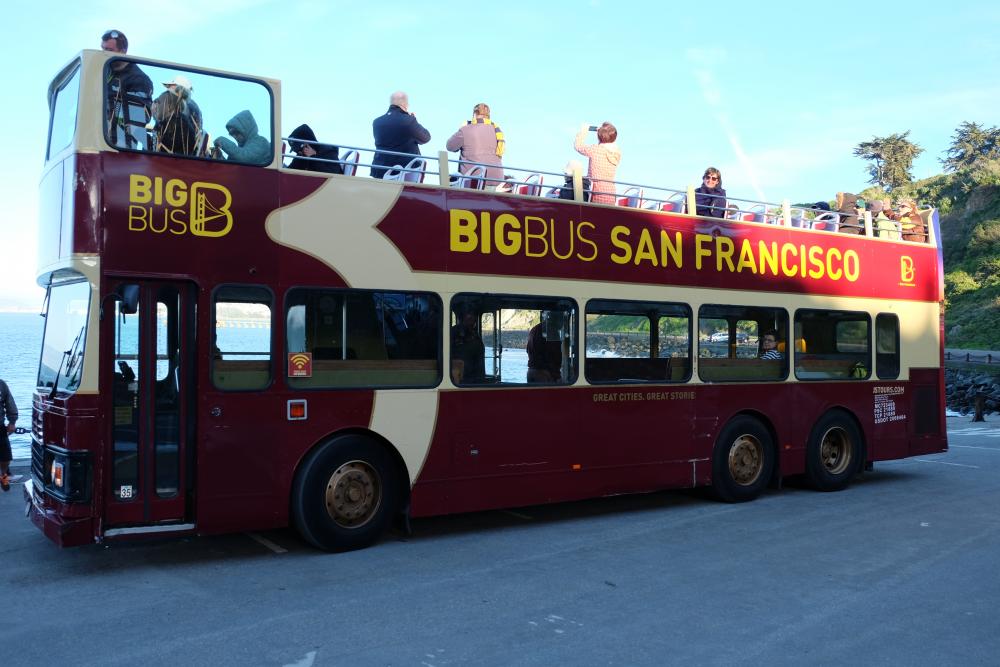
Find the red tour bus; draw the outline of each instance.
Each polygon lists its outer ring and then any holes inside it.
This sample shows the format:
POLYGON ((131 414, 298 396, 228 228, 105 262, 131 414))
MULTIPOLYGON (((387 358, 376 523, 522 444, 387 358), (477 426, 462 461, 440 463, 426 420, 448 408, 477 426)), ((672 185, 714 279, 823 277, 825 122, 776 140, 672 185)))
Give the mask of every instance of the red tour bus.
POLYGON ((788 476, 804 476, 818 490, 839 490, 875 462, 944 451, 942 264, 936 212, 923 210, 928 238, 916 243, 871 220, 804 211, 786 203, 720 202, 726 217, 697 216, 693 191, 621 185, 616 205, 590 203, 577 173, 571 186, 543 188, 545 174, 506 169, 512 179, 490 184, 475 173, 453 181, 454 160, 403 157, 382 181, 356 174, 372 154, 341 146, 340 175, 283 166, 279 82, 152 61, 135 61, 155 83, 186 76, 204 117, 191 144, 166 141, 174 108, 163 98, 153 104, 156 120, 142 124, 148 101, 110 98, 104 86, 121 56, 85 50, 50 84, 50 130, 41 187, 39 283, 47 289, 45 330, 32 413, 32 475, 24 491, 30 518, 52 541, 64 546, 156 535, 207 534, 295 526, 306 540, 322 549, 345 550, 371 545, 394 519, 575 500, 617 494, 710 485, 723 501, 748 501, 788 476), (213 146, 230 125, 242 142, 213 146))

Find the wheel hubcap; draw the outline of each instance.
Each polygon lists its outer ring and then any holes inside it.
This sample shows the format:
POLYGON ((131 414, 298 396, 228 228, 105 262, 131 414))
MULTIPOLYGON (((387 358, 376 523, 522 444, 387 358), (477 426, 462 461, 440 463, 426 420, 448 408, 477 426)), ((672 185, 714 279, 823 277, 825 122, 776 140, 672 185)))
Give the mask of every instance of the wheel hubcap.
POLYGON ((729 471, 734 481, 741 486, 748 486, 754 484, 759 478, 763 469, 763 446, 759 439, 745 433, 737 438, 729 450, 729 471))
POLYGON ((351 461, 340 466, 331 476, 326 486, 325 497, 325 505, 330 518, 341 527, 354 528, 364 525, 371 519, 379 508, 382 494, 381 482, 377 472, 369 465, 361 461, 351 461))
POLYGON ((843 473, 848 467, 851 462, 852 452, 851 440, 844 429, 836 427, 828 430, 823 437, 820 449, 820 455, 823 466, 828 472, 835 475, 843 473))

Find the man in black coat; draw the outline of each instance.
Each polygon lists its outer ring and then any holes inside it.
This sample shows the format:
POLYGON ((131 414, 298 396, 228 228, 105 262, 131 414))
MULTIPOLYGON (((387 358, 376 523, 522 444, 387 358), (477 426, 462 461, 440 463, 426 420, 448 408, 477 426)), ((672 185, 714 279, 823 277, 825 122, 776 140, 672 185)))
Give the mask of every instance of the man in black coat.
MULTIPOLYGON (((135 63, 123 60, 118 60, 111 63, 106 86, 106 117, 111 142, 117 146, 131 148, 148 149, 145 128, 151 116, 152 94, 153 88, 151 80, 135 63)), ((122 54, 127 54, 128 40, 124 34, 116 30, 110 30, 102 35, 101 50, 122 54)))
POLYGON ((376 150, 372 163, 371 176, 375 178, 382 178, 387 170, 385 167, 404 166, 410 161, 410 157, 382 153, 378 151, 390 151, 415 156, 420 155, 419 144, 427 144, 431 138, 430 132, 417 122, 415 115, 408 111, 408 95, 403 92, 396 92, 391 95, 389 111, 373 120, 373 131, 376 150))
POLYGON ((317 143, 315 134, 307 124, 301 124, 289 136, 289 142, 291 151, 299 156, 288 165, 289 168, 329 173, 344 174, 343 167, 339 160, 339 150, 337 146, 317 143))

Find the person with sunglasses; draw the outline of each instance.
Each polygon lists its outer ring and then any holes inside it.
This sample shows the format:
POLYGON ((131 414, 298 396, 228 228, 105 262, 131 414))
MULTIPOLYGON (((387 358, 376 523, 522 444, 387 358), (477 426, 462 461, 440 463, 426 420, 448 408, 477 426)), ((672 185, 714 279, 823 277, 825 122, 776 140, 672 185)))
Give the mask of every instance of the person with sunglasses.
POLYGON ((726 191, 722 188, 721 174, 719 170, 713 167, 709 167, 704 172, 702 185, 695 190, 696 196, 696 211, 698 216, 725 218, 727 210, 726 199, 726 191))
MULTIPOLYGON (((153 84, 150 78, 133 62, 119 59, 111 61, 107 69, 105 117, 111 142, 116 146, 143 150, 148 149, 145 128, 151 116, 153 84)), ((124 33, 117 30, 109 30, 102 35, 101 47, 104 51, 125 55, 128 49, 128 41, 124 33)))

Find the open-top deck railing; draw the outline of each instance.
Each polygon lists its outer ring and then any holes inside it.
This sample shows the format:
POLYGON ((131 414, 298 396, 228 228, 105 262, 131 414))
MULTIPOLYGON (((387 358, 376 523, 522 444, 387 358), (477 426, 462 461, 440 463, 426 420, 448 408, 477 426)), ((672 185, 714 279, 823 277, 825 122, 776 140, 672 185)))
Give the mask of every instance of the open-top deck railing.
MULTIPOLYGON (((589 202, 591 193, 583 188, 583 172, 577 166, 571 173, 546 171, 506 165, 501 166, 504 176, 502 181, 486 176, 487 170, 498 165, 452 158, 447 151, 438 151, 437 158, 364 147, 339 145, 340 150, 351 153, 350 159, 332 160, 318 157, 294 156, 299 160, 340 164, 356 176, 358 167, 379 168, 387 170, 383 179, 425 184, 427 176, 436 176, 440 186, 486 191, 517 196, 535 196, 589 202), (366 153, 399 157, 398 163, 390 166, 374 164, 359 158, 366 153), (472 167, 464 174, 463 167, 472 167)), ((893 240, 901 240, 902 229, 897 221, 873 219, 869 211, 853 214, 792 205, 788 200, 778 203, 727 196, 724 201, 713 203, 711 207, 725 211, 724 216, 713 216, 722 220, 784 226, 813 231, 846 232, 857 235, 893 240)), ((593 182, 611 183, 615 186, 614 205, 656 212, 695 216, 697 209, 695 188, 691 184, 682 190, 644 184, 594 179, 593 182)), ((932 240, 932 226, 929 219, 930 206, 920 210, 926 230, 922 243, 932 240)), ((322 145, 322 143, 295 139, 296 143, 322 145)))

